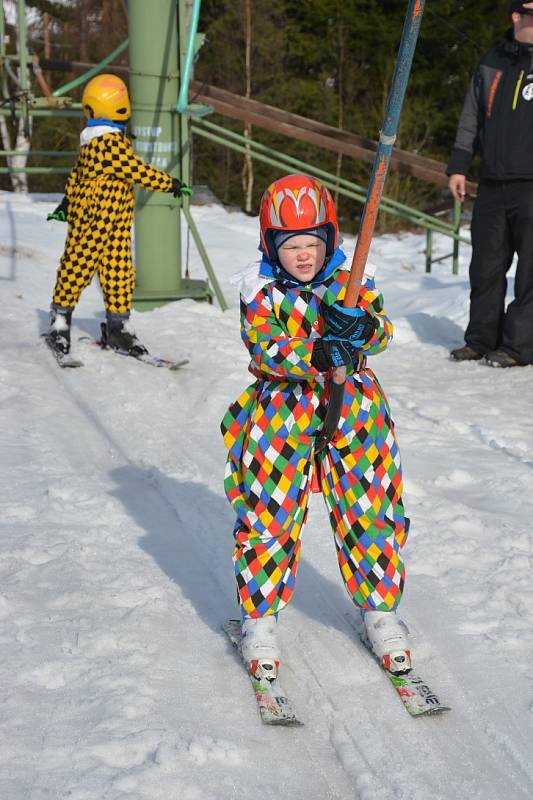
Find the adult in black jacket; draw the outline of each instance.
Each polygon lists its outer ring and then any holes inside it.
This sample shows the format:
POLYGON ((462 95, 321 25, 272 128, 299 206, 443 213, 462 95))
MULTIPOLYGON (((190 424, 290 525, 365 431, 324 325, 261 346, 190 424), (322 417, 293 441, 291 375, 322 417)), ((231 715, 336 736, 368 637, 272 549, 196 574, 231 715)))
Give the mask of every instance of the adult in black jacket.
POLYGON ((505 367, 533 364, 533 2, 510 2, 510 12, 513 24, 504 41, 487 52, 478 65, 471 81, 459 122, 455 144, 448 164, 449 186, 454 197, 462 202, 465 196, 466 178, 474 152, 478 149, 481 157, 480 183, 472 219, 472 258, 470 266, 470 319, 465 334, 465 345, 451 352, 452 358, 458 361, 483 359, 490 366, 505 367), (515 297, 505 310, 506 276, 516 252, 518 256, 515 280, 515 297))

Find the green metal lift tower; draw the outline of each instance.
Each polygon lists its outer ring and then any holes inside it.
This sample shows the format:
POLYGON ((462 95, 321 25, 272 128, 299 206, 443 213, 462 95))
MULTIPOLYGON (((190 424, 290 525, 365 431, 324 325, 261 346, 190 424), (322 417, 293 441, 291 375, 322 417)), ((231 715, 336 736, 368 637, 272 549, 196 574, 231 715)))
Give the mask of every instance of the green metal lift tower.
MULTIPOLYGON (((184 0, 160 0, 155 4, 140 0, 129 0, 128 7, 129 26, 130 90, 133 105, 132 130, 135 136, 134 146, 139 155, 155 166, 169 172, 184 182, 189 183, 189 114, 176 111, 187 41, 184 0)), ((135 257, 137 276, 134 298, 135 308, 148 309, 179 298, 211 299, 211 292, 206 281, 184 278, 179 267, 182 261, 181 212, 182 207, 190 226, 189 199, 174 199, 171 195, 138 190, 135 214, 135 257)))

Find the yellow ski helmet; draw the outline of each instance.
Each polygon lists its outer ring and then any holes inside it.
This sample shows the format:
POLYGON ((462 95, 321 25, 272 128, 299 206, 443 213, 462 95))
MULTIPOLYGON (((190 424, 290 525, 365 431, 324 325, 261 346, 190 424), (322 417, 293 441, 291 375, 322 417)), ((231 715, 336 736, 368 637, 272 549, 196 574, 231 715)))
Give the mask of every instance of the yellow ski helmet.
POLYGON ((127 121, 131 115, 131 105, 126 85, 120 78, 112 74, 100 74, 89 81, 84 90, 82 98, 82 104, 86 118, 103 118, 115 121, 127 121))

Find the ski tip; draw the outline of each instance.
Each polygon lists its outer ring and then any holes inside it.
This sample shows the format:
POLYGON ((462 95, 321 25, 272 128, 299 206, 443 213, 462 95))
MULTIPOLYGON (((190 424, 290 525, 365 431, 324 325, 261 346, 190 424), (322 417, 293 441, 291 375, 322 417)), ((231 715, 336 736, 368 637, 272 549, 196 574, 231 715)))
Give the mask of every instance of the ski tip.
POLYGON ((291 727, 295 728, 300 727, 304 727, 304 723, 296 718, 292 718, 288 719, 284 718, 280 718, 266 719, 262 717, 262 722, 268 726, 285 727, 291 727))
POLYGON ((186 365, 190 363, 189 359, 182 359, 182 360, 172 363, 170 367, 168 368, 171 370, 177 370, 186 365))
POLYGON ((229 630, 240 630, 242 626, 241 620, 237 619, 229 619, 224 621, 221 625, 222 630, 226 632, 229 630))
POLYGON ((77 358, 70 353, 63 353, 56 350, 52 345, 48 337, 46 332, 41 334, 45 344, 54 357, 58 365, 62 368, 78 368, 84 366, 84 362, 77 358))
POLYGON ((434 716, 452 710, 449 706, 444 705, 439 698, 426 682, 417 674, 412 670, 403 675, 396 675, 387 670, 384 670, 406 709, 412 717, 429 716, 434 716))
POLYGON ((73 361, 62 362, 58 362, 61 368, 79 368, 84 366, 84 363, 78 360, 71 360, 73 361))
POLYGON ((452 711, 451 707, 447 706, 439 706, 425 709, 412 711, 408 708, 407 709, 410 714, 413 718, 426 717, 432 716, 430 717, 440 716, 447 712, 452 711))
POLYGON ((231 640, 233 644, 237 643, 238 645, 240 638, 242 625, 241 620, 231 619, 223 622, 221 628, 231 640))

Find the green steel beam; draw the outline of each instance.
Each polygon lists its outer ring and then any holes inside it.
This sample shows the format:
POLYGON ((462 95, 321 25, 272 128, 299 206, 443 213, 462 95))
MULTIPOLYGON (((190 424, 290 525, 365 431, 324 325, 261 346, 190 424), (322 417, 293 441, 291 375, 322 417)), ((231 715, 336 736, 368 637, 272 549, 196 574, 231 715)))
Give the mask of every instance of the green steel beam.
POLYGON ((18 43, 19 69, 19 81, 22 92, 27 92, 29 89, 28 60, 27 44, 26 13, 25 4, 24 0, 17 0, 18 43))
MULTIPOLYGON (((24 0, 17 0, 17 32, 18 44, 17 51, 19 63, 19 73, 16 77, 22 96, 22 109, 23 129, 26 138, 30 144, 31 130, 31 122, 29 114, 30 94, 31 89, 28 71, 29 58, 28 54, 27 45, 26 10, 24 0)), ((6 63, 6 67, 9 68, 9 63, 6 63)))
POLYGON ((183 212, 196 245, 207 271, 220 306, 224 312, 228 307, 217 280, 216 275, 210 263, 208 256, 195 223, 190 212, 189 203, 185 202, 183 206, 183 212))
MULTIPOLYGON (((152 4, 142 0, 131 0, 128 4, 130 54, 130 87, 132 99, 132 129, 136 136, 135 147, 139 155, 154 165, 187 182, 189 173, 189 155, 186 119, 175 112, 179 88, 179 65, 185 42, 184 11, 184 0, 159 0, 156 14, 152 4)), ((186 297, 210 299, 211 293, 206 281, 183 279, 181 275, 181 202, 170 195, 138 190, 135 214, 135 245, 137 280, 134 295, 135 308, 149 309, 166 302, 186 297)))

